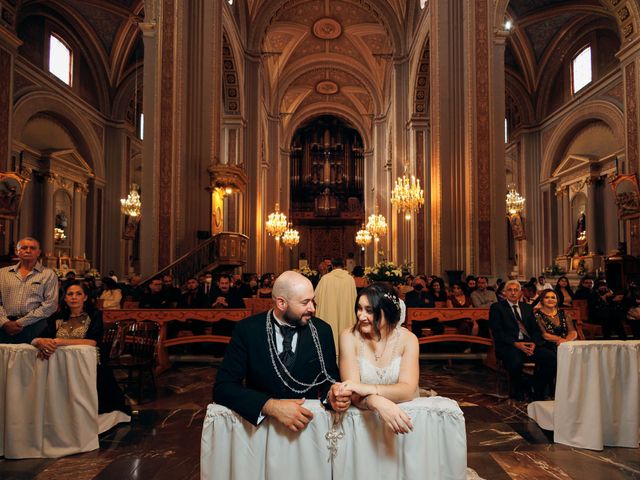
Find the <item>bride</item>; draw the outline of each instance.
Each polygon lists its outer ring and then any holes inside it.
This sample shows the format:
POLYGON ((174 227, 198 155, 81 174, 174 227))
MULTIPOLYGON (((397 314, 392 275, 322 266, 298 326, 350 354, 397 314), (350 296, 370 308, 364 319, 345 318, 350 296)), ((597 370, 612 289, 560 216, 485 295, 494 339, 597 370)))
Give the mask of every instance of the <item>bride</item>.
POLYGON ((357 321, 353 327, 342 332, 340 339, 340 373, 343 380, 342 388, 353 392, 352 403, 360 408, 376 411, 388 427, 396 434, 407 433, 413 429, 410 417, 396 404, 409 401, 418 396, 419 367, 419 346, 417 338, 412 332, 400 326, 401 310, 401 303, 395 292, 385 284, 375 283, 360 291, 357 297, 355 309, 357 321))

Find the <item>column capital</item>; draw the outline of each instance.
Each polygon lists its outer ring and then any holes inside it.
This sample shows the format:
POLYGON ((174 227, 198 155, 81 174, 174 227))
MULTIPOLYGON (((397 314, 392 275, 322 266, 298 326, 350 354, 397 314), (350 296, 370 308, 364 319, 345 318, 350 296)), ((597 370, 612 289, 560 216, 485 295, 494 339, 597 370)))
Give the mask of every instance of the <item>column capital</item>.
POLYGON ((83 195, 87 195, 89 190, 87 184, 85 183, 74 183, 74 192, 79 193, 83 195))

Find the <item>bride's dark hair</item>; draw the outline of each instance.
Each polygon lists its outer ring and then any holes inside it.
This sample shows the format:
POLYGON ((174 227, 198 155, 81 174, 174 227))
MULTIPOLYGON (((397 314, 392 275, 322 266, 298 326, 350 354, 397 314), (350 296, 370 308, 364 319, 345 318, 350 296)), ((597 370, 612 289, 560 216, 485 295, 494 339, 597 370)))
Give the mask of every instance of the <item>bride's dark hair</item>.
MULTIPOLYGON (((377 336, 380 336, 380 326, 381 314, 383 313, 389 330, 394 329, 400 319, 400 301, 395 291, 388 284, 378 282, 361 289, 357 296, 354 309, 357 318, 359 298, 366 295, 373 312, 373 327, 377 336)), ((352 329, 353 333, 357 330, 357 320, 352 329)))

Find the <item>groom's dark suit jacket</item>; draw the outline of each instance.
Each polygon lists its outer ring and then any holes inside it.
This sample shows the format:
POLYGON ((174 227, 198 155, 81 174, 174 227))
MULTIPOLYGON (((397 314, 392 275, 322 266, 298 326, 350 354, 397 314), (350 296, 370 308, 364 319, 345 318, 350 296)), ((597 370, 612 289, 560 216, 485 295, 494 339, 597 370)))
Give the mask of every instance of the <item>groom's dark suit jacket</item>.
MULTIPOLYGON (((325 399, 331 385, 328 381, 317 387, 302 394, 292 391, 283 384, 274 369, 269 352, 266 325, 266 312, 241 320, 234 329, 231 341, 227 348, 223 362, 217 374, 213 393, 214 401, 235 411, 255 426, 264 405, 270 398, 282 399, 301 398, 318 398, 325 399)), ((289 369, 293 377, 307 384, 311 384, 321 371, 320 363, 309 325, 299 332, 297 341, 294 365, 289 369)), ((309 321, 317 328, 323 359, 328 373, 334 380, 339 381, 339 373, 336 361, 336 354, 331 327, 325 322, 317 318, 313 318, 309 321)), ((281 372, 281 376, 295 389, 303 389, 281 372)))

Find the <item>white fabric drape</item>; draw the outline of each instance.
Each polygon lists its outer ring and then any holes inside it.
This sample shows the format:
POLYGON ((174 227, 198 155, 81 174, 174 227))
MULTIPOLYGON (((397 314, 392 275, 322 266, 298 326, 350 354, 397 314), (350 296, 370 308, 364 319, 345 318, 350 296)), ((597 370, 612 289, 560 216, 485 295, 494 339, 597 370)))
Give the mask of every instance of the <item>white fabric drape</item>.
POLYGON ((98 449, 98 403, 96 386, 97 348, 88 346, 74 346, 60 347, 48 361, 37 359, 37 349, 29 345, 0 345, 0 454, 12 459, 23 458, 52 458, 98 449))
POLYGON ((558 350, 558 367, 554 411, 554 438, 555 442, 582 448, 601 450, 604 445, 638 448, 639 442, 640 418, 640 341, 583 341, 562 343, 558 350))
POLYGON ((385 427, 375 413, 352 408, 344 414, 341 429, 344 435, 337 442, 336 456, 331 458, 327 434, 332 429, 334 414, 323 409, 317 400, 306 401, 304 406, 313 412, 314 418, 301 433, 291 433, 276 422, 270 422, 268 418, 258 427, 253 426, 227 408, 214 404, 209 405, 203 427, 201 447, 201 478, 221 480, 252 478, 279 480, 286 478, 325 479, 337 478, 398 479, 415 479, 462 480, 475 473, 466 469, 466 438, 464 417, 455 400, 439 397, 417 399, 400 405, 412 418, 414 431, 408 434, 396 436, 385 427))

